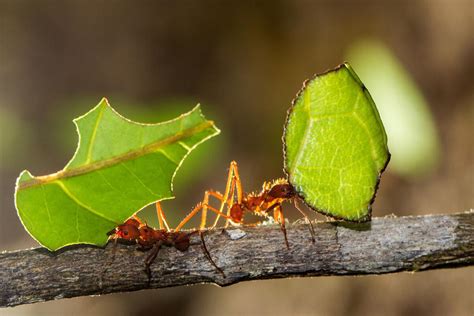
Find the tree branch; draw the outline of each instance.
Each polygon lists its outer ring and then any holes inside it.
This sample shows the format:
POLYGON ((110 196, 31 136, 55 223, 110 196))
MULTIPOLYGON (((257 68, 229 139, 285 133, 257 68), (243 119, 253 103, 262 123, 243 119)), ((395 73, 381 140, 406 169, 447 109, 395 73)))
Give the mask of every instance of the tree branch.
POLYGON ((466 266, 474 264, 474 212, 447 215, 375 218, 369 223, 359 224, 340 222, 328 222, 315 224, 316 243, 312 243, 307 224, 287 225, 291 249, 286 248, 280 228, 276 225, 255 228, 231 229, 224 233, 219 230, 208 232, 205 237, 207 246, 214 261, 226 272, 226 279, 207 261, 200 245, 199 237, 192 239, 193 245, 184 253, 171 248, 162 249, 152 266, 152 278, 150 284, 144 269, 144 261, 147 253, 137 251, 135 246, 118 245, 113 259, 112 245, 102 248, 80 245, 52 253, 43 248, 0 253, 0 306, 4 307, 70 297, 101 294, 202 283, 213 283, 224 286, 248 280, 329 275, 349 275, 378 274, 466 266))

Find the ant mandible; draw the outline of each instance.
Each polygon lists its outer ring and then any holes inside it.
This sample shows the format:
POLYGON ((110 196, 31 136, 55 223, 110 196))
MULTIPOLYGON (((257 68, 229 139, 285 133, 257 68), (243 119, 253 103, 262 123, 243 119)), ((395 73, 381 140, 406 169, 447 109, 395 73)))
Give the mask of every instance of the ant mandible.
POLYGON ((300 207, 298 201, 298 196, 295 190, 288 180, 283 178, 277 179, 271 182, 263 182, 262 189, 259 193, 254 193, 244 194, 238 170, 238 166, 236 162, 232 161, 229 168, 226 187, 224 195, 214 190, 209 190, 205 191, 202 207, 201 227, 206 225, 208 208, 212 210, 208 204, 211 196, 216 198, 221 201, 221 205, 211 229, 215 227, 223 213, 224 208, 227 203, 226 223, 224 227, 228 227, 229 223, 235 225, 243 224, 244 211, 250 212, 258 216, 269 218, 269 212, 273 210, 273 218, 279 223, 284 236, 286 246, 289 249, 286 227, 282 207, 283 201, 292 201, 297 209, 304 217, 309 226, 310 231, 312 238, 312 242, 315 242, 315 234, 313 226, 307 215, 300 207), (235 201, 235 194, 238 199, 235 201))
MULTIPOLYGON (((180 224, 174 229, 170 229, 165 217, 164 213, 159 202, 157 202, 156 207, 159 224, 159 229, 154 229, 143 222, 135 215, 128 219, 125 223, 118 226, 109 233, 109 241, 119 242, 118 241, 138 244, 140 250, 151 250, 145 260, 145 271, 150 282, 151 274, 150 266, 156 258, 162 246, 173 247, 182 252, 188 250, 190 243, 190 237, 195 234, 199 233, 201 239, 204 252, 210 263, 225 277, 224 272, 216 264, 211 257, 209 252, 206 246, 203 234, 203 228, 189 232, 184 232, 180 230, 192 216, 188 216, 180 222, 180 224)), ((218 216, 229 217, 211 206, 204 206, 201 202, 191 211, 190 215, 196 213, 205 207, 217 213, 218 216)))

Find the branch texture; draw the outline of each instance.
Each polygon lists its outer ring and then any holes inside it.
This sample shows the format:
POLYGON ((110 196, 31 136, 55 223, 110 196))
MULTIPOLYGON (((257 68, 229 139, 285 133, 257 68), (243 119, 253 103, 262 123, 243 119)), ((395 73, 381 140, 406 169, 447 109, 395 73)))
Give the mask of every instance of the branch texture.
POLYGON ((199 237, 193 237, 191 247, 183 253, 173 248, 163 248, 151 267, 152 277, 150 283, 144 269, 144 261, 148 253, 137 251, 135 246, 119 245, 113 256, 113 245, 108 245, 105 249, 89 246, 75 246, 52 253, 43 248, 0 253, 0 306, 4 307, 70 297, 101 294, 202 283, 214 283, 222 287, 243 281, 262 279, 332 275, 351 275, 378 274, 466 266, 474 264, 474 211, 464 213, 444 215, 374 218, 371 222, 359 224, 342 222, 324 222, 315 225, 316 242, 312 244, 310 233, 306 224, 287 225, 290 250, 286 248, 280 228, 276 225, 260 227, 210 231, 205 234, 206 244, 214 261, 226 274, 225 278, 210 264, 202 250, 199 237))

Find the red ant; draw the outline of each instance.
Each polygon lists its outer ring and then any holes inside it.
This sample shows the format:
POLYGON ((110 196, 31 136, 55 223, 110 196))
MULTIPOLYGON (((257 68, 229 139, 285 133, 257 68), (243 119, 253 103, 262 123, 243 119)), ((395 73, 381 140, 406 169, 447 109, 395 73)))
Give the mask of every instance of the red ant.
POLYGON ((285 201, 292 201, 298 210, 309 224, 309 228, 312 236, 312 241, 315 242, 315 235, 313 226, 307 215, 299 206, 297 193, 291 184, 287 180, 282 178, 269 182, 264 182, 262 189, 259 193, 253 193, 245 194, 244 195, 236 161, 232 161, 230 164, 227 181, 226 188, 224 195, 216 191, 210 190, 206 191, 204 195, 202 211, 201 227, 206 226, 207 208, 212 210, 208 204, 210 195, 221 201, 221 205, 211 229, 216 226, 226 204, 227 204, 226 225, 227 228, 229 224, 238 225, 243 224, 244 211, 247 211, 262 217, 269 218, 268 212, 273 211, 273 219, 280 223, 281 229, 284 235, 286 245, 289 250, 289 246, 284 217, 281 204, 285 201), (235 202, 235 190, 237 199, 235 202))
MULTIPOLYGON (((199 233, 201 238, 203 249, 206 256, 210 263, 225 277, 224 273, 216 264, 212 259, 208 250, 205 244, 202 227, 198 230, 187 232, 179 231, 192 216, 188 216, 173 230, 169 227, 159 202, 157 202, 156 206, 159 223, 159 229, 155 229, 144 223, 135 215, 122 224, 117 227, 109 233, 109 240, 135 243, 139 245, 139 250, 151 250, 145 261, 145 268, 149 281, 151 280, 151 272, 150 267, 157 256, 162 246, 173 247, 180 251, 186 251, 190 245, 190 237, 194 234, 199 233)), ((229 217, 210 206, 204 206, 201 202, 191 211, 190 215, 195 214, 205 207, 215 212, 220 216, 227 218, 229 217)))

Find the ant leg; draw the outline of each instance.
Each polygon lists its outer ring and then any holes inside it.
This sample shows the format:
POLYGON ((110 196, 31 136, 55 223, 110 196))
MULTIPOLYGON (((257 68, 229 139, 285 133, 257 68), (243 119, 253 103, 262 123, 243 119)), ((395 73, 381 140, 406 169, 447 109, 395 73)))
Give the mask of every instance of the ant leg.
MULTIPOLYGON (((227 216, 227 218, 230 218, 230 211, 232 207, 234 201, 235 195, 236 178, 234 177, 233 176, 232 183, 230 193, 228 201, 227 216)), ((229 219, 226 219, 225 226, 224 224, 224 229, 226 229, 229 225, 229 219)), ((213 228, 215 228, 217 221, 216 221, 212 227, 213 228)))
POLYGON ((199 233, 202 243, 202 248, 205 255, 208 260, 215 268, 219 273, 221 273, 224 278, 226 278, 226 276, 222 269, 217 266, 217 265, 212 258, 210 254, 206 245, 204 237, 204 233, 203 231, 199 231, 199 233))
POLYGON ((163 224, 165 228, 166 226, 166 230, 169 231, 170 231, 170 229, 165 217, 163 210, 162 210, 160 202, 156 202, 157 218, 158 216, 159 226, 160 230, 163 230, 163 224))
POLYGON ((234 175, 236 180, 237 196, 237 203, 242 203, 243 197, 243 193, 241 181, 238 170, 238 168, 237 164, 234 160, 231 164, 233 163, 234 171, 234 175))
MULTIPOLYGON (((207 190, 206 192, 205 190, 204 198, 202 204, 203 204, 203 208, 200 227, 206 227, 207 223, 207 213, 209 202, 209 197, 214 197, 220 201, 221 201, 221 204, 226 203, 222 194, 216 191, 212 190, 207 190)), ((227 203, 230 208, 231 204, 231 203, 228 199, 227 203)), ((216 223, 217 225, 217 220, 216 223)))
POLYGON ((204 194, 204 198, 202 203, 205 205, 207 205, 202 208, 201 220, 200 227, 205 227, 207 222, 207 206, 209 203, 209 191, 211 190, 207 190, 204 194))
MULTIPOLYGON (((242 187, 240 183, 239 171, 238 169, 237 162, 231 161, 229 168, 229 172, 227 176, 227 182, 225 190, 224 195, 221 201, 221 205, 219 208, 219 212, 224 212, 224 207, 227 201, 228 208, 227 206, 227 216, 231 217, 230 216, 230 209, 233 203, 234 198, 233 193, 231 196, 231 190, 232 192, 237 182, 239 187, 237 190, 237 199, 239 204, 242 200, 242 187)), ((218 215, 211 227, 216 227, 217 223, 220 217, 218 215)), ((226 226, 228 226, 228 221, 226 221, 226 226)))
POLYGON ((195 206, 193 210, 182 220, 174 230, 176 232, 180 230, 192 217, 194 217, 197 212, 203 208, 203 204, 201 203, 199 203, 199 204, 195 206))
MULTIPOLYGON (((185 224, 201 210, 203 209, 204 205, 201 203, 200 203, 184 218, 174 230, 175 232, 180 230, 185 224)), ((210 210, 218 214, 218 216, 222 216, 226 218, 227 216, 211 206, 207 205, 206 205, 210 210)), ((205 228, 201 226, 200 229, 205 228)))
POLYGON ((206 193, 207 194, 210 196, 212 196, 220 200, 221 202, 223 199, 223 195, 219 192, 212 190, 207 190, 206 193))
MULTIPOLYGON (((233 161, 231 163, 231 167, 233 170, 234 175, 233 182, 233 187, 236 189, 237 193, 237 204, 241 205, 243 198, 243 192, 242 185, 239 173, 238 168, 237 162, 233 161)), ((227 215, 230 217, 231 206, 230 204, 227 211, 227 215)), ((226 222, 225 229, 229 224, 229 220, 227 220, 226 222)), ((234 198, 234 192, 231 197, 234 198)))
MULTIPOLYGON (((209 205, 206 206, 210 209, 208 210, 210 210, 215 213, 219 216, 221 216, 225 218, 225 219, 230 221, 231 220, 233 219, 229 216, 221 212, 217 209, 209 205)), ((211 227, 211 229, 213 228, 215 227, 211 227)), ((205 227, 200 227, 203 228, 205 227)))
POLYGON ((284 215, 283 214, 282 209, 280 204, 277 204, 274 208, 274 219, 278 221, 280 224, 281 229, 284 235, 285 242, 287 249, 290 249, 289 242, 288 243, 287 233, 284 215))
POLYGON ((150 285, 152 274, 151 276, 151 271, 150 267, 153 262, 156 258, 158 254, 162 244, 162 241, 159 241, 154 244, 152 249, 150 253, 145 260, 145 271, 147 275, 148 279, 148 285, 150 285))
POLYGON ((304 211, 300 208, 300 205, 297 198, 294 198, 294 204, 297 210, 304 216, 306 223, 310 224, 309 225, 310 232, 312 237, 312 242, 315 243, 315 233, 313 225, 311 221, 304 211))

